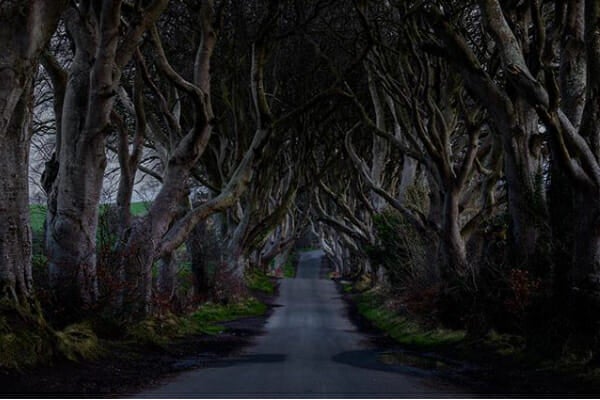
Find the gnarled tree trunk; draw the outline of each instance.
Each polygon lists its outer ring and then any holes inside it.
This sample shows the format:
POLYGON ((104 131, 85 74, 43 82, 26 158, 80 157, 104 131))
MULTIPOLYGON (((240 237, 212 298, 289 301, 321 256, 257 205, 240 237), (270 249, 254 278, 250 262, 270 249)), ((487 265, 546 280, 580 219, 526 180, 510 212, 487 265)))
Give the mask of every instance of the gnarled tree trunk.
POLYGON ((74 3, 65 15, 65 24, 75 45, 75 56, 70 68, 62 112, 60 139, 60 146, 57 150, 59 164, 58 173, 48 200, 48 213, 46 239, 51 281, 59 307, 76 315, 94 306, 98 297, 98 288, 96 272, 96 236, 99 204, 106 163, 105 138, 110 129, 110 117, 120 80, 122 70, 129 62, 140 43, 140 38, 147 28, 154 23, 166 6, 168 0, 155 0, 139 11, 135 20, 129 22, 122 38, 122 23, 121 0, 104 0, 93 4, 86 2, 74 3))
POLYGON ((31 114, 32 74, 22 70, 19 76, 7 67, 0 71, 0 105, 3 119, 0 123, 0 136, 2 140, 0 163, 0 297, 18 306, 28 308, 32 300, 31 247, 31 239, 29 215, 28 166, 29 147, 31 134, 31 114), (12 96, 18 99, 11 113, 6 112, 12 96), (24 80, 25 88, 18 83, 24 80))
POLYGON ((29 215, 29 194, 28 185, 29 151, 31 135, 32 90, 33 80, 38 68, 38 60, 41 52, 55 29, 61 12, 65 5, 65 1, 3 1, 0 5, 0 138, 2 142, 0 149, 0 297, 18 308, 27 309, 32 305, 31 238, 29 215))

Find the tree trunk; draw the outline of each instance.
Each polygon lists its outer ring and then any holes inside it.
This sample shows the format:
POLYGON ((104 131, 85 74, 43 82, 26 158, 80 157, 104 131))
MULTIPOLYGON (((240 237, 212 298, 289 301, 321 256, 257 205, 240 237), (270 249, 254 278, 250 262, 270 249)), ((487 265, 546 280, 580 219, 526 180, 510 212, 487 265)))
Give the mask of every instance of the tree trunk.
POLYGON ((98 296, 98 286, 96 272, 96 234, 98 223, 98 209, 106 161, 103 148, 103 137, 97 138, 101 143, 96 145, 74 140, 69 142, 68 134, 63 136, 64 140, 60 160, 79 160, 80 164, 76 167, 70 162, 61 162, 60 164, 55 195, 56 209, 49 209, 47 224, 46 249, 49 261, 50 281, 60 304, 65 307, 65 311, 78 312, 94 305, 98 296))
POLYGON ((208 266, 206 260, 207 256, 206 251, 206 244, 208 241, 207 235, 206 222, 200 222, 193 230, 185 243, 191 258, 191 268, 193 280, 194 296, 199 299, 206 296, 208 294, 209 286, 208 266))
POLYGON ((69 312, 77 313, 82 309, 92 306, 96 302, 98 294, 96 271, 96 233, 98 222, 98 209, 106 160, 104 152, 104 135, 99 135, 86 140, 81 130, 86 118, 89 92, 89 64, 92 56, 87 48, 78 48, 72 65, 66 90, 62 119, 61 146, 57 151, 59 155, 59 170, 53 189, 48 198, 48 209, 46 239, 46 249, 49 262, 50 282, 60 307, 69 312))
POLYGON ((155 249, 154 240, 156 239, 152 232, 152 218, 150 213, 133 223, 129 237, 123 252, 122 268, 125 278, 125 285, 123 299, 123 310, 126 317, 132 320, 142 319, 149 314, 151 305, 152 285, 152 268, 155 257, 155 249))
POLYGON ((407 199, 408 190, 414 185, 416 177, 417 169, 418 164, 417 161, 407 156, 403 156, 403 163, 401 177, 398 192, 398 200, 402 203, 406 203, 407 199))
POLYGON ((64 16, 66 28, 75 45, 75 56, 71 64, 65 96, 61 124, 58 174, 48 201, 49 207, 46 240, 50 271, 50 279, 61 308, 78 313, 94 305, 98 296, 98 288, 96 272, 96 232, 98 221, 98 209, 106 164, 105 138, 110 129, 110 117, 123 68, 128 64, 140 43, 141 36, 159 17, 168 1, 152 1, 136 19, 127 24, 122 24, 121 0, 103 0, 91 8, 87 2, 73 3, 64 16), (123 35, 119 34, 124 27, 127 32, 123 35))
POLYGON ((20 308, 28 309, 33 302, 31 260, 32 251, 29 212, 28 167, 29 149, 31 134, 31 106, 32 86, 31 79, 24 76, 18 77, 11 69, 0 69, 0 113, 6 119, 0 120, 0 135, 2 142, 0 160, 0 298, 20 308), (11 99, 18 98, 12 112, 8 113, 6 108, 10 106, 11 99), (24 81, 25 86, 19 87, 18 83, 24 81))
MULTIPOLYGON (((172 300, 175 293, 176 277, 178 266, 175 251, 173 251, 162 256, 160 260, 158 277, 157 282, 157 291, 161 300, 172 300)), ((186 196, 181 199, 176 215, 174 217, 175 220, 183 217, 191 208, 190 202, 187 196, 186 196)))
POLYGON ((31 261, 32 247, 29 214, 29 192, 28 187, 29 149, 31 136, 32 88, 34 76, 37 72, 39 56, 56 28, 61 13, 65 5, 65 1, 33 1, 5 1, 0 4, 0 137, 2 141, 0 148, 0 297, 18 308, 27 309, 32 305, 32 284, 31 261))
POLYGON ((446 263, 445 274, 449 281, 453 281, 457 279, 463 281, 469 278, 472 273, 468 264, 465 243, 461 233, 460 225, 459 198, 459 191, 450 189, 444 196, 443 229, 442 237, 444 242, 444 256, 446 263))
POLYGON ((75 44, 75 56, 70 68, 61 121, 61 143, 57 150, 59 162, 58 174, 48 201, 48 212, 46 238, 46 249, 49 261, 50 282, 57 301, 57 306, 67 318, 76 316, 94 306, 98 297, 98 287, 96 271, 96 234, 98 222, 98 211, 106 162, 104 140, 114 99, 113 90, 119 80, 120 70, 113 74, 117 46, 120 8, 110 9, 103 5, 101 15, 93 16, 87 11, 70 8, 65 14, 65 24, 75 44))
POLYGON ((160 259, 159 265, 159 269, 157 281, 157 290, 160 301, 165 302, 169 302, 174 299, 177 268, 177 257, 173 254, 169 254, 160 259))

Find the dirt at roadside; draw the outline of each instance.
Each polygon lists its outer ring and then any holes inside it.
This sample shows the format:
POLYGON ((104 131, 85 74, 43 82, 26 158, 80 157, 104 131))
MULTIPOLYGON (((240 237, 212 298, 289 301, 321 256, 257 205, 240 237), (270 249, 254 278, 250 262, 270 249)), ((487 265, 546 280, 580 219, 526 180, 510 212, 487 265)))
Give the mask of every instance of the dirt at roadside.
POLYGON ((269 305, 269 309, 265 315, 221 323, 226 329, 222 334, 212 336, 208 335, 197 335, 181 338, 163 347, 106 342, 106 351, 100 359, 78 363, 67 361, 56 362, 51 366, 40 367, 21 372, 0 370, 0 397, 114 397, 134 394, 142 389, 156 385, 173 374, 190 369, 207 367, 224 359, 239 354, 256 336, 261 334, 265 323, 272 311, 274 296, 262 296, 260 300, 269 305))

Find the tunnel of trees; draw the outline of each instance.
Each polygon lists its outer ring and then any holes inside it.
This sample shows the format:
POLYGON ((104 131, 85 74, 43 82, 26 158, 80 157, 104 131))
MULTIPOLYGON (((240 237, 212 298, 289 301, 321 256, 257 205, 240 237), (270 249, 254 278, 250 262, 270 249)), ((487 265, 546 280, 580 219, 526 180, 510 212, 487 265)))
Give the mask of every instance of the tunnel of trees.
POLYGON ((400 0, 104 0, 0 1, 0 288, 3 334, 18 326, 37 324, 53 331, 94 317, 134 323, 164 312, 184 313, 206 300, 226 302, 245 296, 245 281, 252 272, 266 273, 281 268, 300 239, 311 236, 325 252, 336 275, 387 291, 390 297, 413 305, 437 325, 466 330, 468 336, 480 337, 493 330, 523 335, 529 345, 557 355, 583 348, 588 362, 598 362, 600 343, 600 3, 596 0, 545 1, 453 0, 408 1, 400 0), (46 213, 41 229, 31 227, 32 191, 39 191, 46 213), (143 213, 131 211, 143 197, 143 213))

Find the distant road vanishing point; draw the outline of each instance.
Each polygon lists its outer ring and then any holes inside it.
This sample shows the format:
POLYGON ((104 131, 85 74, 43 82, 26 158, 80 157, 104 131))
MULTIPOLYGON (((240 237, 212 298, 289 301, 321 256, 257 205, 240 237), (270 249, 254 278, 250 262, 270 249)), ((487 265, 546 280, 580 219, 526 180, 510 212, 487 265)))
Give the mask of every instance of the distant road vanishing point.
POLYGON ((359 332, 346 315, 345 305, 332 280, 320 278, 320 273, 323 251, 312 251, 301 254, 296 278, 281 280, 279 304, 265 326, 265 334, 257 338, 252 346, 248 347, 242 356, 235 357, 222 365, 189 371, 179 375, 164 385, 136 395, 136 397, 373 397, 417 397, 460 396, 465 390, 443 382, 436 376, 412 367, 388 366, 378 360, 378 351, 370 342, 368 336, 359 332))

